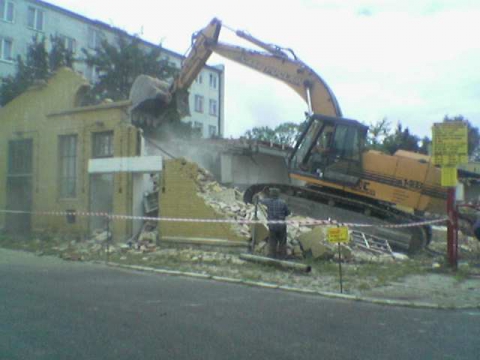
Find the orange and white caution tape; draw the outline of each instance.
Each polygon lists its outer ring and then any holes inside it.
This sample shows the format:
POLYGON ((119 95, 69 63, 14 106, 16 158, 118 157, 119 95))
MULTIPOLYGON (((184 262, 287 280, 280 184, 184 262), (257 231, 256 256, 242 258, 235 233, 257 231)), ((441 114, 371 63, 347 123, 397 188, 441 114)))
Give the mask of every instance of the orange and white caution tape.
POLYGON ((27 214, 41 216, 68 216, 91 217, 100 217, 107 218, 111 220, 137 220, 163 222, 205 223, 213 223, 236 224, 248 225, 253 224, 279 224, 308 226, 323 225, 357 227, 372 227, 395 228, 401 228, 416 227, 437 224, 445 222, 449 219, 445 218, 398 224, 380 224, 350 223, 340 222, 330 219, 323 220, 319 219, 301 220, 259 220, 237 219, 209 219, 187 218, 157 217, 136 216, 111 214, 103 212, 62 211, 39 211, 33 212, 29 211, 7 210, 0 210, 0 213, 17 214, 27 214))

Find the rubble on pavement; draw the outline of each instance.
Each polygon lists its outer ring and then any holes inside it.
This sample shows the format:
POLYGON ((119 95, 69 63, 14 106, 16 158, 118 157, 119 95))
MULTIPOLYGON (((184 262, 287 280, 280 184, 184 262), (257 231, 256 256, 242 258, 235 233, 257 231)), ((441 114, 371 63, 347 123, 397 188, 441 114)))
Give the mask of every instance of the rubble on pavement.
MULTIPOLYGON (((196 165, 193 175, 197 188, 197 194, 222 218, 232 219, 240 221, 253 220, 255 216, 255 205, 243 203, 243 193, 236 188, 225 187, 218 183, 210 172, 196 165)), ((287 226, 287 253, 290 258, 322 260, 338 260, 338 245, 329 243, 326 238, 327 227, 323 226, 305 226, 300 223, 313 220, 313 219, 295 215, 288 217, 294 223, 287 226)), ((364 234, 359 231, 351 231, 351 242, 339 245, 343 262, 389 262, 402 261, 409 258, 405 255, 392 252, 388 242, 382 239, 371 239, 367 241, 364 234)), ((146 222, 143 226, 141 231, 118 250, 125 253, 129 251, 145 253, 154 253, 161 242, 156 222, 146 222)), ((268 227, 264 224, 251 225, 236 223, 231 225, 237 235, 247 240, 255 236, 255 246, 254 253, 260 255, 267 255, 268 227)), ((480 252, 480 243, 466 240, 460 243, 460 250, 468 252, 480 252)), ((109 235, 104 232, 99 232, 91 239, 98 243, 105 243, 109 235)), ((257 214, 258 220, 266 220, 266 208, 259 204, 257 214)), ((154 191, 158 191, 158 178, 155 182, 154 191)), ((432 242, 431 247, 439 246, 437 242, 432 242)), ((152 208, 154 212, 159 210, 155 206, 147 208, 152 208)), ((156 215, 148 212, 149 217, 156 215)))

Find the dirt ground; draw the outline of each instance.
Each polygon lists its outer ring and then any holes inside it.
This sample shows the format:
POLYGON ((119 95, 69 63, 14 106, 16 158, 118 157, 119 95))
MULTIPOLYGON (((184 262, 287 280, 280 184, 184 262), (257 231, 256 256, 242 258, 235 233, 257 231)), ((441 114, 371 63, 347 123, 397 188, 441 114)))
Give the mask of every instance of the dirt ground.
MULTIPOLYGON (((158 246, 147 249, 137 249, 117 244, 107 246, 103 242, 88 241, 78 242, 60 238, 46 239, 13 239, 0 236, 0 247, 32 252, 39 256, 52 256, 59 257, 67 261, 94 261, 109 262, 125 266, 132 265, 186 272, 246 281, 264 283, 323 292, 340 293, 339 264, 333 260, 325 261, 304 260, 313 268, 310 273, 296 272, 244 261, 239 258, 239 252, 219 248, 213 249, 204 249, 185 246, 158 246)), ((412 258, 400 260, 389 257, 383 257, 365 262, 342 262, 342 284, 345 294, 366 298, 385 299, 436 305, 449 308, 462 307, 480 307, 480 243, 471 238, 461 238, 459 244, 459 265, 457 270, 453 270, 447 263, 445 237, 441 228, 428 249, 412 258)))

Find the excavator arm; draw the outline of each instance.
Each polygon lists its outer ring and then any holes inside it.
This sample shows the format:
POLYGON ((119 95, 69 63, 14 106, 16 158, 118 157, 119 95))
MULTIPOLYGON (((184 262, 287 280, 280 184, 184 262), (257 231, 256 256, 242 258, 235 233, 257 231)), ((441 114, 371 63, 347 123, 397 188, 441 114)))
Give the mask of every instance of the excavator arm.
MULTIPOLYGON (((159 88, 158 80, 142 76, 137 79, 132 87, 131 96, 133 110, 144 110, 157 116, 162 113, 160 109, 175 101, 181 114, 188 116, 189 112, 185 111, 186 101, 188 106, 188 97, 185 101, 185 94, 206 63, 209 57, 214 53, 283 82, 295 91, 308 105, 309 112, 328 116, 341 117, 342 113, 335 96, 323 79, 304 63, 298 59, 291 50, 265 43, 242 31, 235 31, 236 35, 250 42, 263 49, 265 51, 258 51, 224 43, 218 41, 222 24, 220 20, 214 18, 206 27, 192 36, 192 44, 183 62, 179 73, 169 87, 164 86, 159 88), (178 98, 182 93, 182 99, 178 98)), ((155 118, 149 121, 155 123, 155 118)))

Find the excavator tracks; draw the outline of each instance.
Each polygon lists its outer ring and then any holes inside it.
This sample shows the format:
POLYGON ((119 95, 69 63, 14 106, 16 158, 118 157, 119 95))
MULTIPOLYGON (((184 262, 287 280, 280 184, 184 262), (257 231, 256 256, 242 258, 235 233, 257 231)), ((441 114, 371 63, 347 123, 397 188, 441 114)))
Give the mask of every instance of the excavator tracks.
POLYGON ((244 201, 248 203, 252 202, 253 195, 271 187, 278 188, 294 213, 315 218, 326 219, 330 218, 340 223, 373 224, 374 226, 360 228, 363 232, 388 239, 394 249, 413 254, 424 248, 430 242, 432 231, 430 226, 394 228, 384 227, 385 225, 400 224, 423 221, 423 218, 394 209, 384 205, 372 202, 350 195, 346 195, 323 188, 298 186, 282 184, 264 184, 251 185, 244 193, 244 201))

